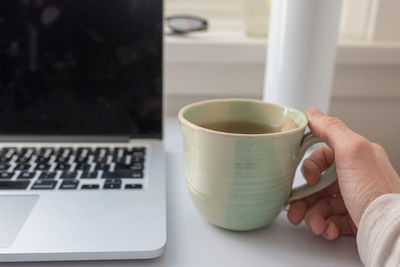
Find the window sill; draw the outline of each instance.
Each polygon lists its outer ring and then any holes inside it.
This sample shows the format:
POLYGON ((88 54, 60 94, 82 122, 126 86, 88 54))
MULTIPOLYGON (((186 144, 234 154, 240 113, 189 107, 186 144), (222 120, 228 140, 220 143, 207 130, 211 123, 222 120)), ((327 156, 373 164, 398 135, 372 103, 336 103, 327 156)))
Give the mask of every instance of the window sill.
MULTIPOLYGON (((212 31, 203 33, 196 33, 185 36, 165 36, 165 58, 167 63, 187 63, 191 62, 206 63, 232 63, 255 64, 262 64, 265 62, 266 48, 267 43, 266 39, 247 37, 242 31, 212 31)), ((337 56, 337 64, 342 65, 400 65, 400 42, 378 42, 356 41, 340 41, 338 45, 337 56)))

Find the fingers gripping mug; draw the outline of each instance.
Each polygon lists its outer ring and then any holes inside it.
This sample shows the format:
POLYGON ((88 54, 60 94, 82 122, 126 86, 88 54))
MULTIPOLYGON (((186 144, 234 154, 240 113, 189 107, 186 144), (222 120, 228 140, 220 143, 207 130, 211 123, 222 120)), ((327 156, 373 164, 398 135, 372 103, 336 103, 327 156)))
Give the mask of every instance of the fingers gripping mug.
POLYGON ((329 185, 337 179, 335 163, 320 177, 318 184, 313 185, 304 185, 292 189, 295 172, 306 150, 312 145, 322 141, 309 133, 304 134, 308 122, 306 116, 301 112, 291 108, 255 100, 241 99, 222 99, 205 101, 191 104, 181 109, 178 116, 181 123, 184 149, 186 184, 192 200, 196 208, 209 222, 223 228, 234 230, 250 230, 262 227, 273 221, 287 204, 321 190, 329 185), (282 131, 280 126, 289 121, 295 126, 291 129, 282 131))

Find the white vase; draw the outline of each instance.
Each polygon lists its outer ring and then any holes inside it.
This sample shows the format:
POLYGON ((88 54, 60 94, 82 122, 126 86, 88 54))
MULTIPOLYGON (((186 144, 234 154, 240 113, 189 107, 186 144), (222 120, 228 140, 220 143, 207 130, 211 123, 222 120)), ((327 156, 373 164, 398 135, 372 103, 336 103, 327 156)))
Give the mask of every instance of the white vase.
POLYGON ((264 95, 264 100, 269 102, 276 103, 296 108, 303 111, 310 106, 316 106, 325 112, 329 112, 332 80, 335 61, 335 54, 341 6, 341 0, 273 0, 272 2, 267 61, 264 95))

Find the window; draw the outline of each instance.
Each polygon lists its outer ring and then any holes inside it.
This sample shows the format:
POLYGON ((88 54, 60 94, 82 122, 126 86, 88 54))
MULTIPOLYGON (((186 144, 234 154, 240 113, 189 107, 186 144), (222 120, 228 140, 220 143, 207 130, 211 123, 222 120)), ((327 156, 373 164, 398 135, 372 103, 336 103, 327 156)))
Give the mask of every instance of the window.
MULTIPOLYGON (((400 16, 398 16, 398 10, 400 10, 400 1, 396 0, 343 0, 342 9, 342 13, 339 38, 343 41, 351 40, 386 41, 400 41, 400 16)), ((165 10, 167 15, 178 14, 190 14, 200 16, 210 20, 210 31, 244 31, 244 21, 242 11, 242 7, 243 1, 253 1, 251 0, 166 0, 166 6, 165 10)))

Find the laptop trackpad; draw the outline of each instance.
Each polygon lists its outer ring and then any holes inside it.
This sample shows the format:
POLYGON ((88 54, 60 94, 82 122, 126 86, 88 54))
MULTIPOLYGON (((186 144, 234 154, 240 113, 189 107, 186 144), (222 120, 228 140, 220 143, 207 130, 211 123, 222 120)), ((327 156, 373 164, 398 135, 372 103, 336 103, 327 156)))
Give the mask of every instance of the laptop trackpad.
POLYGON ((16 238, 21 229, 34 206, 39 198, 39 195, 1 195, 0 198, 0 248, 10 247, 16 238))

